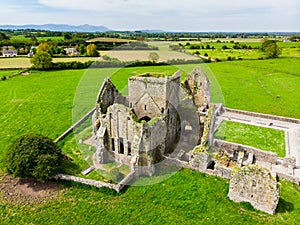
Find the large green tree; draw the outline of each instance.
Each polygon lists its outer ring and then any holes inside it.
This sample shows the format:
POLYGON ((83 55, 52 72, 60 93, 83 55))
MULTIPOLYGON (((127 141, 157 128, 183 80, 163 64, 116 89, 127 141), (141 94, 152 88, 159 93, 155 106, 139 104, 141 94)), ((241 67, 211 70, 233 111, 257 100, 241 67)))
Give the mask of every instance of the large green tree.
POLYGON ((265 53, 268 58, 276 58, 281 54, 282 50, 282 48, 278 46, 275 40, 269 40, 267 39, 263 41, 261 48, 264 53, 265 53))
POLYGON ((47 70, 51 68, 52 68, 52 58, 50 54, 50 53, 44 51, 40 51, 36 53, 31 60, 32 65, 33 63, 33 68, 41 70, 47 70))
POLYGON ((32 177, 36 178, 40 180, 45 180, 55 175, 60 171, 62 163, 63 158, 61 150, 50 138, 37 134, 28 134, 30 135, 25 135, 19 138, 11 145, 9 147, 4 161, 7 171, 17 177, 32 177))

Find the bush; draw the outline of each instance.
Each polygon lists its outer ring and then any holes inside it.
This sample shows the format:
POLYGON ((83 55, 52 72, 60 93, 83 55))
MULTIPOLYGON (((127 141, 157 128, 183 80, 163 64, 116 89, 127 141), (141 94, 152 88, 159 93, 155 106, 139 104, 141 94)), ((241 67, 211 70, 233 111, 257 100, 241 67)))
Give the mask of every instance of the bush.
POLYGON ((33 68, 35 69, 42 70, 46 70, 51 69, 52 65, 52 59, 51 55, 47 52, 43 51, 39 51, 41 52, 36 53, 32 59, 31 60, 32 65, 33 63, 33 68))
POLYGON ((62 155, 61 150, 50 138, 37 134, 28 134, 30 135, 25 135, 17 139, 13 144, 9 146, 4 162, 8 173, 12 174, 17 177, 33 177, 43 181, 55 175, 60 171, 63 159, 62 155))

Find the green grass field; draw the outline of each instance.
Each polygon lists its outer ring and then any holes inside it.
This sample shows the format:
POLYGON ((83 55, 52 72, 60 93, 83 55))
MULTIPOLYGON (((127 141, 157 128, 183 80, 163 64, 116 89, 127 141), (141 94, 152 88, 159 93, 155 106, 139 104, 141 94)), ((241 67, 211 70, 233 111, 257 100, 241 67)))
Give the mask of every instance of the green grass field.
MULTIPOLYGON (((278 207, 277 214, 273 216, 253 210, 248 204, 238 204, 230 201, 227 196, 228 188, 228 181, 226 180, 209 176, 190 170, 182 170, 167 180, 150 186, 130 187, 122 193, 116 194, 106 189, 99 190, 82 185, 68 183, 64 182, 65 191, 56 199, 47 201, 47 203, 41 204, 34 203, 29 205, 13 205, 6 202, 1 202, 0 209, 1 224, 229 224, 298 224, 300 217, 300 203, 298 200, 300 196, 300 187, 286 182, 282 182, 282 189, 280 202, 278 207)), ((147 182, 148 178, 140 178, 139 182, 147 182)))
POLYGON ((88 42, 108 42, 123 43, 132 42, 136 42, 136 40, 125 39, 119 38, 113 38, 99 37, 101 38, 96 38, 88 40, 88 42))
MULTIPOLYGON (((0 210, 1 224, 96 224, 113 224, 118 223, 133 224, 160 223, 169 224, 255 224, 296 224, 300 219, 300 188, 287 182, 283 182, 280 202, 277 215, 271 216, 255 211, 244 204, 237 204, 230 201, 227 196, 228 180, 211 177, 189 170, 182 170, 169 179, 151 186, 131 187, 119 195, 105 189, 97 190, 86 186, 63 182, 66 189, 58 199, 51 200, 43 204, 17 205, 7 202, 0 198, 0 210)), ((0 81, 0 137, 0 162, 9 144, 18 137, 27 133, 40 133, 55 139, 72 124, 72 112, 75 113, 75 119, 86 113, 94 105, 96 96, 104 78, 112 74, 111 79, 115 82, 118 89, 126 93, 127 78, 132 75, 151 71, 156 72, 167 69, 172 73, 178 68, 156 67, 158 68, 146 67, 142 68, 110 69, 52 71, 46 72, 31 71, 28 76, 19 75, 5 81, 0 81)), ((300 110, 298 100, 300 96, 299 58, 256 61, 238 61, 213 64, 203 68, 207 71, 212 70, 209 76, 214 75, 218 79, 224 95, 226 106, 240 109, 300 118, 300 110)), ((60 144, 66 152, 78 160, 78 165, 73 164, 67 167, 73 171, 81 171, 87 164, 74 156, 81 154, 74 137, 71 135, 60 144)), ((187 72, 191 71, 196 65, 185 65, 178 67, 187 72)), ((146 178, 140 178, 139 183, 148 182, 146 178)))
POLYGON ((221 87, 225 101, 225 105, 232 108, 277 115, 289 117, 300 118, 300 106, 299 102, 300 90, 300 58, 278 58, 280 59, 264 60, 259 60, 239 61, 215 63, 209 64, 209 67, 217 79, 221 87))
MULTIPOLYGON (((236 60, 240 58, 245 59, 257 59, 265 57, 264 53, 259 49, 233 49, 235 44, 228 41, 220 43, 216 42, 208 42, 204 43, 194 42, 189 42, 191 45, 185 47, 187 52, 192 53, 199 51, 201 55, 209 54, 207 55, 212 58, 217 58, 221 60, 227 60, 228 57, 235 58, 236 60), (190 49, 190 46, 199 46, 201 49, 190 49), (214 47, 216 49, 206 49, 207 45, 210 45, 210 48, 214 47), (222 49, 223 46, 226 46, 230 49, 222 49), (205 48, 205 49, 202 49, 202 45, 205 48)), ((278 42, 278 46, 282 47, 282 53, 279 57, 300 57, 300 43, 295 42, 287 43, 282 42, 278 42)), ((261 45, 261 41, 260 43, 258 39, 256 42, 239 42, 241 45, 245 44, 254 48, 259 48, 261 45)), ((184 42, 183 44, 184 46, 187 42, 184 42)), ((239 41, 234 41, 237 42, 239 41)))
MULTIPOLYGON (((25 37, 25 35, 15 35, 10 38, 11 42, 12 41, 18 42, 31 41, 31 38, 29 37, 25 37)), ((54 36, 50 37, 37 37, 38 42, 43 41, 51 40, 53 41, 57 41, 64 40, 64 37, 62 36, 54 36)))
POLYGON ((216 138, 227 141, 241 144, 255 147, 262 150, 276 153, 280 157, 285 157, 286 154, 285 149, 285 135, 283 131, 272 129, 254 126, 249 125, 230 121, 224 121, 221 125, 216 134, 216 138))
MULTIPOLYGON (((25 56, 24 57, 6 58, 0 58, 0 68, 30 68, 32 65, 30 61, 32 59, 25 56)), ((65 57, 55 58, 54 57, 52 62, 56 63, 59 62, 70 62, 75 61, 84 62, 91 61, 95 61, 99 60, 99 57, 66 57, 68 56, 65 57)))

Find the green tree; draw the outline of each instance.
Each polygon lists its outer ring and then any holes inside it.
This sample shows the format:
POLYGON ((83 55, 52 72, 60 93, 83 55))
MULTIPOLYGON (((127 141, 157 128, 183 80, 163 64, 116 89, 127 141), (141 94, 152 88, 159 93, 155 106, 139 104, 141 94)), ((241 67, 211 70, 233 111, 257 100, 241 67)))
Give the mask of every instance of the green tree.
POLYGON ((159 57, 159 55, 155 52, 151 52, 148 57, 148 59, 154 63, 156 63, 158 61, 159 57))
POLYGON ((87 56, 94 57, 95 57, 99 56, 99 51, 98 53, 97 48, 95 44, 89 44, 86 48, 87 56))
POLYGON ((261 48, 264 53, 265 53, 268 58, 276 58, 281 54, 282 50, 282 48, 278 46, 275 40, 267 40, 267 39, 263 41, 261 48))
POLYGON ((41 42, 37 48, 37 53, 41 52, 45 52, 50 53, 51 47, 48 42, 41 42))
POLYGON ((37 38, 36 37, 32 35, 33 36, 30 36, 32 46, 33 45, 37 45, 37 38))
POLYGON ((64 40, 68 40, 72 39, 72 34, 68 32, 69 33, 64 33, 64 40))
POLYGON ((6 155, 4 161, 7 171, 17 177, 32 177, 36 178, 40 180, 45 180, 57 174, 61 169, 63 159, 61 150, 50 138, 37 134, 28 134, 30 135, 25 135, 19 138, 11 145, 9 147, 6 155))
POLYGON ((37 69, 42 70, 46 70, 52 68, 52 59, 51 55, 47 52, 43 51, 40 51, 35 54, 31 60, 31 64, 32 63, 34 68, 37 69))
POLYGON ((81 55, 84 55, 86 52, 86 48, 84 44, 81 44, 79 47, 79 51, 81 55))
POLYGON ((9 37, 4 33, 0 32, 0 41, 5 40, 9 40, 9 37))

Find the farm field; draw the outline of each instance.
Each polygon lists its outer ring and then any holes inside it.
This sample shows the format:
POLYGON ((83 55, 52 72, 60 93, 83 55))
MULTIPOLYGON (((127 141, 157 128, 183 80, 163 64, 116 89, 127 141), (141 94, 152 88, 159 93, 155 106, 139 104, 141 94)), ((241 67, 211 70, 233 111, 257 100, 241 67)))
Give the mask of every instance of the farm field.
POLYGON ((215 134, 217 139, 219 139, 231 142, 237 143, 254 147, 262 150, 271 152, 276 153, 280 157, 286 157, 285 146, 285 135, 283 131, 273 129, 254 126, 234 122, 230 121, 224 121, 219 128, 217 133, 215 134))
POLYGON ((102 52, 106 55, 113 58, 116 58, 122 61, 130 61, 139 60, 146 61, 150 59, 148 57, 151 52, 155 52, 158 53, 159 57, 158 62, 160 62, 175 59, 187 59, 185 60, 194 59, 198 59, 198 57, 179 52, 172 51, 169 49, 169 45, 173 42, 166 42, 152 41, 154 42, 149 42, 148 41, 149 45, 154 46, 159 48, 159 50, 155 51, 151 50, 147 51, 140 50, 136 51, 129 50, 131 51, 122 50, 118 51, 117 49, 110 51, 102 52))
POLYGON ((31 67, 30 58, 22 57, 16 57, 14 58, 0 58, 0 68, 27 68, 31 67))
MULTIPOLYGON (((176 44, 180 43, 185 46, 186 52, 190 53, 194 53, 198 52, 202 55, 207 55, 212 58, 217 58, 221 60, 226 60, 230 57, 236 60, 240 58, 245 59, 257 59, 265 57, 263 53, 260 49, 253 49, 261 46, 261 41, 260 43, 258 39, 256 42, 239 42, 239 45, 245 45, 250 46, 252 49, 234 49, 235 44, 228 41, 222 42, 200 42, 202 43, 196 42, 179 42, 176 44), (207 45, 209 45, 209 49, 207 49, 207 45), (223 49, 226 45, 227 49, 223 49), (190 45, 185 45, 188 43, 190 45)), ((278 42, 278 46, 282 48, 282 53, 279 57, 300 57, 300 43, 295 42, 287 43, 282 42, 278 42)), ((236 44, 238 41, 235 40, 236 44)))
POLYGON ((179 58, 180 59, 197 59, 197 57, 196 57, 182 53, 176 52, 172 52, 164 50, 152 51, 154 50, 145 51, 138 50, 136 51, 132 50, 128 51, 124 50, 117 51, 119 50, 111 50, 113 51, 108 51, 104 54, 112 58, 116 58, 122 61, 132 61, 137 60, 148 61, 149 59, 148 57, 151 52, 155 52, 158 53, 159 57, 158 62, 160 62, 179 58))
MULTIPOLYGON (((181 224, 207 223, 212 224, 234 224, 238 223, 249 224, 296 224, 300 219, 300 204, 298 200, 300 196, 300 188, 287 182, 283 181, 280 201, 276 215, 272 216, 255 211, 247 205, 233 203, 227 198, 228 184, 227 180, 212 177, 189 170, 181 170, 169 179, 151 186, 131 187, 119 195, 105 189, 97 190, 86 186, 63 182, 64 191, 60 192, 59 197, 43 203, 34 203, 26 205, 19 205, 8 202, 1 198, 0 212, 2 224, 26 224, 30 223, 39 224, 81 224, 88 223, 93 224, 100 221, 105 224, 121 222, 132 224, 150 223, 181 224)), ((18 76, 5 81, 0 81, 0 115, 1 120, 0 127, 0 162, 8 145, 19 136, 26 133, 40 133, 55 138, 67 129, 72 123, 72 109, 79 117, 87 112, 94 104, 97 93, 104 78, 109 75, 119 90, 126 94, 127 78, 132 75, 151 71, 156 72, 167 69, 171 74, 179 68, 189 73, 196 65, 183 65, 176 67, 152 67, 116 69, 102 69, 54 71, 45 72, 31 71, 29 76, 18 76), (81 99, 87 99, 84 103, 81 99)), ((300 118, 299 102, 300 72, 299 59, 290 59, 280 58, 280 59, 257 61, 237 61, 203 65, 204 70, 215 76, 220 84, 227 107, 293 117, 300 118)), ((79 155, 78 147, 72 134, 60 144, 68 154, 79 155)), ((155 178, 140 178, 137 183, 146 183, 155 178)), ((86 167, 82 161, 78 167, 86 167)))
MULTIPOLYGON (((29 37, 25 37, 25 35, 13 35, 10 39, 11 41, 20 42, 28 41, 29 43, 31 40, 31 38, 29 37)), ((49 39, 53 41, 57 41, 64 40, 64 37, 62 36, 52 36, 50 37, 37 37, 37 41, 45 41, 49 40, 49 39)))
POLYGON ((99 37, 101 38, 96 38, 88 40, 87 42, 92 42, 90 43, 95 42, 114 42, 118 43, 116 42, 123 43, 132 42, 136 42, 136 40, 125 39, 119 38, 113 38, 99 37))
POLYGON ((221 87, 225 102, 227 107, 250 111, 296 118, 300 118, 300 106, 299 102, 300 90, 300 58, 277 58, 279 59, 265 60, 260 60, 238 61, 215 63, 209 64, 209 67, 217 79, 221 87))
MULTIPOLYGON (((17 57, 15 58, 0 58, 0 68, 28 68, 32 66, 31 61, 30 63, 30 58, 24 57, 17 57)), ((98 57, 62 57, 60 58, 53 58, 53 61, 54 63, 59 62, 66 62, 77 61, 84 62, 91 61, 102 60, 98 57)))

